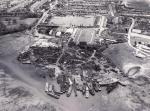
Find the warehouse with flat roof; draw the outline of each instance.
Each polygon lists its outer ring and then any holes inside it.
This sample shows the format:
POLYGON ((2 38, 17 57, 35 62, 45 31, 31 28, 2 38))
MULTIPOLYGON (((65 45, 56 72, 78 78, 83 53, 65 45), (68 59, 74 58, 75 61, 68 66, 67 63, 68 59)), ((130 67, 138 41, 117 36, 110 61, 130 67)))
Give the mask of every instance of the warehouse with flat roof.
POLYGON ((84 17, 72 16, 64 16, 66 17, 54 16, 56 17, 52 17, 48 23, 50 26, 55 26, 70 27, 72 26, 77 27, 81 27, 79 26, 83 27, 81 26, 86 27, 94 27, 99 24, 98 22, 100 21, 101 17, 88 16, 84 17))

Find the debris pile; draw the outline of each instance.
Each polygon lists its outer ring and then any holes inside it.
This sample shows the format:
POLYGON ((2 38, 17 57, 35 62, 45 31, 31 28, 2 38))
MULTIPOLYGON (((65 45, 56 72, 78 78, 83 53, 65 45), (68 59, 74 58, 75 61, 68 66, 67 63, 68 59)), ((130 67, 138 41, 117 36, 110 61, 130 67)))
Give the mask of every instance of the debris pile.
MULTIPOLYGON (((49 95, 57 99, 59 99, 62 94, 66 94, 67 97, 70 97, 73 92, 75 96, 78 96, 79 91, 84 96, 87 98, 89 98, 90 95, 94 96, 95 94, 96 93, 101 91, 103 87, 106 87, 106 90, 108 94, 110 93, 116 88, 120 85, 125 86, 125 85, 120 82, 119 79, 115 78, 116 77, 111 77, 111 74, 109 73, 103 73, 99 72, 95 73, 89 70, 83 70, 83 71, 79 68, 78 67, 74 73, 68 72, 63 72, 59 75, 58 75, 53 72, 54 74, 49 74, 49 78, 50 82, 46 82, 45 88, 45 92, 49 95), (51 76, 50 75, 54 75, 53 77, 51 76)), ((117 74, 118 73, 117 70, 115 70, 117 74)))
POLYGON ((57 59, 61 53, 61 49, 60 48, 52 47, 41 47, 33 46, 28 49, 30 50, 25 51, 20 53, 17 59, 23 63, 27 63, 42 64, 46 64, 44 65, 48 64, 52 64, 56 63, 57 59))
POLYGON ((102 87, 106 87, 107 94, 108 93, 109 93, 115 89, 118 85, 122 85, 119 80, 122 72, 107 58, 101 53, 107 48, 107 44, 102 44, 88 45, 84 43, 76 44, 71 40, 67 44, 62 47, 56 47, 48 46, 50 47, 31 46, 28 50, 23 52, 18 56, 18 60, 23 63, 30 63, 35 65, 36 66, 41 67, 41 69, 48 70, 47 75, 45 75, 45 77, 47 81, 45 87, 45 92, 49 95, 53 97, 59 99, 62 94, 66 94, 67 98, 68 97, 74 92, 75 96, 78 96, 78 92, 81 92, 87 99, 90 95, 94 96, 96 92, 100 92, 102 87))

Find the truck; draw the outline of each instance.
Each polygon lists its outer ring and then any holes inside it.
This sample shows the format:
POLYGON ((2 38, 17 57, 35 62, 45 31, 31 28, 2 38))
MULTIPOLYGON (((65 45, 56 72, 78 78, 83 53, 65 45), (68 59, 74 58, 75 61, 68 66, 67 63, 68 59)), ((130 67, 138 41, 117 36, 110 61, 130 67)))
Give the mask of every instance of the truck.
POLYGON ((96 92, 102 91, 101 90, 101 88, 97 81, 93 81, 92 84, 95 91, 96 92))
POLYGON ((93 96, 95 95, 95 91, 91 82, 87 84, 87 85, 89 89, 89 93, 93 96))
POLYGON ((54 99, 59 99, 60 97, 60 95, 58 95, 53 91, 54 87, 53 85, 48 83, 47 81, 45 85, 45 90, 46 94, 50 96, 56 98, 54 99))
POLYGON ((88 86, 86 86, 86 90, 85 95, 86 98, 89 98, 89 90, 88 86))
POLYGON ((73 89, 73 85, 71 85, 68 90, 66 94, 67 97, 70 97, 71 94, 73 89))
POLYGON ((85 95, 86 91, 86 84, 84 83, 82 87, 82 94, 85 95))
POLYGON ((45 87, 45 92, 47 93, 49 90, 49 84, 50 83, 46 82, 45 87))
POLYGON ((73 87, 75 95, 76 97, 77 95, 77 85, 75 79, 74 80, 73 87))

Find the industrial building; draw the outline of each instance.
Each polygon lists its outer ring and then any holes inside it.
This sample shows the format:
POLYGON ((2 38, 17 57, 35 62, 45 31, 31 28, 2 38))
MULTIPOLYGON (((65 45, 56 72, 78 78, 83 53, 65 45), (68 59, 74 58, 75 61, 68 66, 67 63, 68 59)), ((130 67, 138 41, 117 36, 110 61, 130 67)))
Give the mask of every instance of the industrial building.
POLYGON ((100 15, 99 17, 89 16, 82 17, 76 16, 67 16, 63 17, 57 16, 55 16, 51 18, 48 24, 51 26, 55 26, 68 27, 95 27, 99 25, 101 20, 101 19, 100 15))

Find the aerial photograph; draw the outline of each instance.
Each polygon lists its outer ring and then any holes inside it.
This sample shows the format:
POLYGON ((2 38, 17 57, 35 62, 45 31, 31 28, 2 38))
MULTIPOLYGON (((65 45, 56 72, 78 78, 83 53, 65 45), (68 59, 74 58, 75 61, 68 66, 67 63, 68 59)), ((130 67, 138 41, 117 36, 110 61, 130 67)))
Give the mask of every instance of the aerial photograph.
POLYGON ((150 111, 150 0, 0 0, 0 111, 150 111))

